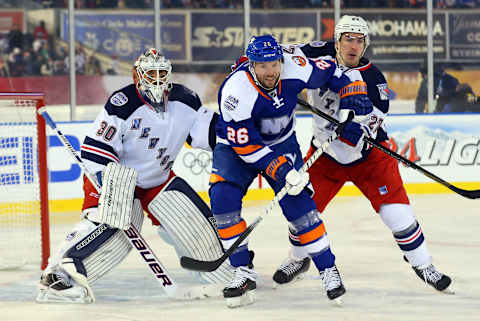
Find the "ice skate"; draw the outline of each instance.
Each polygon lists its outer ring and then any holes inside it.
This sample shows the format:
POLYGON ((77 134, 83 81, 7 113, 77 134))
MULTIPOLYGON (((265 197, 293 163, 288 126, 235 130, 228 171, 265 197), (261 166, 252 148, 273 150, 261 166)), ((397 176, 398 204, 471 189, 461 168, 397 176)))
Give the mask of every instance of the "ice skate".
MULTIPOLYGON (((454 292, 450 286, 452 281, 450 277, 440 272, 431 264, 427 264, 423 266, 412 267, 412 268, 420 279, 424 281, 425 283, 430 285, 438 291, 447 294, 454 294, 454 292)), ((409 263, 408 259, 404 255, 404 261, 409 263)))
POLYGON ((450 287, 452 281, 450 277, 438 271, 433 264, 426 266, 412 267, 412 268, 420 279, 422 279, 425 283, 430 285, 438 291, 448 294, 454 294, 454 291, 450 287))
POLYGON ((299 280, 303 277, 305 272, 307 272, 310 266, 311 259, 308 257, 300 260, 294 259, 296 258, 289 257, 281 265, 274 274, 273 277, 274 283, 274 287, 277 287, 279 285, 284 285, 292 283, 299 280))
POLYGON ((65 270, 60 267, 57 267, 52 269, 47 269, 42 275, 38 287, 38 291, 36 299, 36 303, 92 303, 95 299, 89 289, 77 283, 65 270))
POLYGON ((340 297, 345 294, 346 290, 342 282, 340 274, 335 264, 332 268, 327 268, 320 272, 320 278, 322 279, 325 290, 329 299, 333 301, 333 302, 340 306, 344 303, 340 297))
POLYGON ((257 274, 252 268, 241 266, 236 268, 233 279, 229 282, 223 290, 223 294, 225 299, 228 307, 233 308, 251 304, 255 302, 255 294, 257 274))

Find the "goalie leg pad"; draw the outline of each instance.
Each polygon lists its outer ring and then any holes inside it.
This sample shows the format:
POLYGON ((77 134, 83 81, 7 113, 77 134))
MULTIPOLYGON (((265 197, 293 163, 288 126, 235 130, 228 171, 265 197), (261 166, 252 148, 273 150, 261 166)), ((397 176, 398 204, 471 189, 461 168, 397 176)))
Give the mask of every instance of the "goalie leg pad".
POLYGON ((138 173, 135 169, 124 166, 117 163, 111 162, 107 166, 103 175, 103 183, 100 197, 98 205, 98 219, 94 219, 96 222, 103 223, 116 228, 126 230, 130 227, 131 221, 132 206, 138 173))
MULTIPOLYGON (((111 228, 104 224, 97 225, 86 218, 76 225, 72 232, 68 234, 66 239, 56 254, 49 259, 49 264, 42 276, 36 301, 40 303, 58 302, 79 303, 90 303, 96 301, 90 285, 111 270, 124 259, 132 248, 124 232, 118 229, 111 228)), ((134 200, 132 223, 139 231, 143 223, 143 212, 139 200, 134 200)))
MULTIPOLYGON (((192 188, 188 184, 188 183, 179 177, 175 177, 170 180, 159 194, 149 203, 148 208, 151 213, 161 224, 168 235, 168 238, 162 230, 158 231, 162 238, 173 243, 178 256, 187 256, 202 260, 213 260, 223 255, 223 248, 219 239, 215 225, 215 220, 209 208, 192 188)), ((227 283, 233 278, 233 269, 227 261, 222 266, 213 272, 198 272, 196 273, 200 280, 210 283, 227 283)))
MULTIPOLYGON (((93 283, 121 262, 126 256, 132 248, 125 234, 120 229, 111 228, 104 224, 97 225, 89 220, 85 218, 75 226, 71 233, 68 234, 64 242, 57 253, 49 259, 49 268, 60 265, 65 258, 72 259, 77 271, 78 271, 86 276, 89 284, 93 283)), ((132 224, 140 231, 143 224, 144 215, 139 200, 135 198, 132 215, 132 224)))
MULTIPOLYGON (((132 248, 132 247, 127 237, 123 231, 116 229, 110 229, 116 232, 96 250, 93 253, 83 260, 87 274, 87 278, 90 283, 93 283, 115 267, 126 257, 132 248)), ((144 214, 139 200, 135 198, 132 214, 131 213, 132 223, 140 233, 143 224, 144 214)))

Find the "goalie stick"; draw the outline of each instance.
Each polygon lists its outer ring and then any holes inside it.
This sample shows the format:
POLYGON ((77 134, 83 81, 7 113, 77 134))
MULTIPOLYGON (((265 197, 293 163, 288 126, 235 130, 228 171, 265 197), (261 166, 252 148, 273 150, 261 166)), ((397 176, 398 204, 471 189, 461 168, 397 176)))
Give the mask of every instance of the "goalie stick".
MULTIPOLYGON (((268 214, 273 210, 276 205, 287 193, 290 186, 287 184, 278 192, 269 204, 264 210, 246 229, 223 255, 217 259, 212 261, 202 261, 189 257, 183 256, 180 260, 180 265, 186 269, 197 271, 211 272, 217 269, 239 246, 249 235, 264 218, 268 214)), ((301 168, 299 172, 306 172, 312 165, 338 136, 335 131, 310 157, 301 168)), ((349 118, 354 115, 349 114, 349 118)))
MULTIPOLYGON (((422 167, 407 159, 386 147, 380 144, 373 139, 365 136, 363 139, 369 144, 408 166, 420 172, 431 179, 443 185, 454 192, 464 197, 471 199, 475 199, 480 198, 480 190, 467 190, 459 188, 446 181, 432 173, 422 167)), ((336 125, 340 125, 339 121, 327 114, 321 111, 316 109, 305 101, 300 99, 297 99, 298 104, 314 113, 319 116, 323 118, 336 125)))
MULTIPOLYGON (((158 259, 153 251, 137 229, 131 224, 128 230, 122 230, 133 248, 135 248, 149 269, 163 289, 168 297, 173 298, 179 298, 177 295, 177 286, 175 281, 168 275, 167 271, 163 265, 158 259)), ((55 123, 48 113, 45 107, 41 107, 38 112, 45 120, 48 125, 54 130, 66 149, 76 162, 82 169, 84 173, 98 192, 100 192, 101 188, 95 176, 94 176, 89 172, 81 158, 77 154, 75 150, 63 133, 58 129, 55 123)), ((182 296, 185 298, 189 298, 192 294, 187 293, 182 296)))

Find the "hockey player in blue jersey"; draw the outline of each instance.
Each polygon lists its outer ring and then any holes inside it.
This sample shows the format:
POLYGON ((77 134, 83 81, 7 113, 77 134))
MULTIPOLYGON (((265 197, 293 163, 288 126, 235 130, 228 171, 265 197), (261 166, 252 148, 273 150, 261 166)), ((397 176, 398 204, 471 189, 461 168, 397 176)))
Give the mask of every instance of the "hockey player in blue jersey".
MULTIPOLYGON (((296 46, 281 47, 271 34, 252 38, 246 51, 247 61, 240 65, 229 75, 220 88, 218 97, 220 116, 216 129, 217 135, 217 144, 214 150, 209 192, 213 212, 224 248, 229 248, 246 228, 246 223, 241 216, 242 199, 253 179, 261 172, 276 193, 286 184, 290 187, 288 194, 279 202, 283 213, 290 224, 290 230, 301 246, 306 249, 319 271, 329 299, 336 300, 346 292, 344 287, 331 250, 323 222, 310 195, 305 188, 309 181, 308 174, 296 171, 304 164, 294 130, 295 120, 294 111, 298 94, 305 88, 319 88, 326 85, 336 92, 343 92, 342 108, 370 107, 371 103, 364 94, 365 90, 361 82, 352 83, 332 61, 323 60, 309 61, 296 46)), ((253 255, 249 252, 247 239, 230 257, 230 263, 236 268, 234 277, 224 288, 223 293, 229 307, 236 307, 254 302, 254 293, 257 277, 252 264, 253 255)))
MULTIPOLYGON (((322 212, 344 184, 349 181, 359 188, 368 199, 384 223, 391 231, 396 242, 417 275, 424 281, 439 291, 450 292, 449 287, 451 283, 450 277, 438 271, 432 263, 432 259, 427 247, 422 230, 411 206, 400 175, 397 161, 379 150, 362 143, 362 135, 367 135, 387 147, 388 134, 383 124, 389 110, 389 95, 387 82, 380 70, 363 56, 369 43, 368 25, 362 17, 345 15, 339 21, 335 27, 335 42, 314 42, 299 47, 310 59, 336 59, 348 77, 365 81, 367 85, 367 94, 373 104, 370 110, 355 110, 354 126, 366 128, 354 135, 333 142, 325 152, 308 170, 315 193, 313 198, 318 210, 322 212)), ((297 245, 297 240, 290 238, 292 249, 289 256, 274 274, 273 278, 275 282, 282 284, 290 282, 302 273, 308 270, 310 260, 305 250, 297 245)), ((341 100, 338 94, 326 88, 309 90, 315 108, 336 118, 340 118, 341 108, 341 100)), ((307 157, 317 149, 333 132, 332 123, 314 114, 313 139, 307 157)))

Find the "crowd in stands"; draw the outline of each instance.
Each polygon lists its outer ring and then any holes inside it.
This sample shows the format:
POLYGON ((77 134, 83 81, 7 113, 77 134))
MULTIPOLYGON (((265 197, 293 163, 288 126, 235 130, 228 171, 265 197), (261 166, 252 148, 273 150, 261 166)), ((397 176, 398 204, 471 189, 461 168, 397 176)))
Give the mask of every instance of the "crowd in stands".
MULTIPOLYGON (((161 0, 161 8, 168 9, 182 8, 195 9, 221 8, 226 9, 242 9, 244 0, 161 0)), ((341 3, 342 8, 422 8, 426 6, 426 0, 342 0, 341 3)), ((251 8, 275 9, 286 8, 310 8, 315 7, 332 8, 334 4, 334 0, 250 0, 251 8)), ((76 0, 75 3, 76 8, 153 8, 154 0, 76 0)), ((435 8, 476 8, 480 7, 480 0, 433 0, 435 8)), ((43 7, 60 8, 64 8, 68 7, 68 0, 37 0, 43 7)))
MULTIPOLYGON (((54 46, 52 37, 48 33, 42 20, 35 28, 32 33, 24 33, 16 26, 4 38, 0 39, 0 77, 38 76, 61 75, 65 75, 69 73, 69 61, 68 48, 65 46, 54 46)), ((102 71, 100 62, 95 55, 87 55, 83 47, 79 46, 75 50, 75 55, 76 73, 79 75, 101 75, 107 73, 115 73, 112 70, 102 71)))

